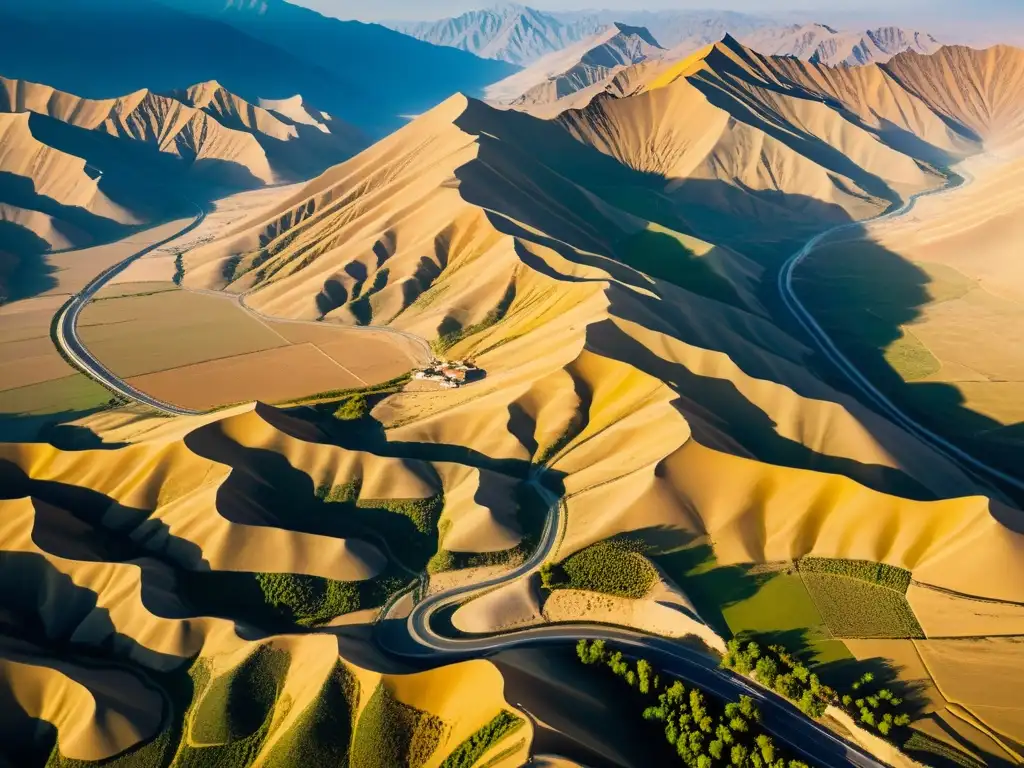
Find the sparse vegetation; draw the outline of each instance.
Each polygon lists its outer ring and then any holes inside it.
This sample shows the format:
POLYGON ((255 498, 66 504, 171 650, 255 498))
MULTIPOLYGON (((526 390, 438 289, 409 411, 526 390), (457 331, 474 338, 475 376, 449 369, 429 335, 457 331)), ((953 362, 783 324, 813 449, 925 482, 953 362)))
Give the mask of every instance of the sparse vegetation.
POLYGON ((824 573, 857 579, 898 591, 901 594, 905 594, 911 583, 912 575, 910 571, 883 563, 873 561, 831 558, 805 557, 797 562, 798 570, 807 573, 824 573))
POLYGON ((507 748, 500 751, 478 767, 481 768, 493 768, 501 763, 512 755, 522 750, 526 747, 526 739, 524 738, 511 745, 507 748))
POLYGON ((360 393, 350 396, 340 401, 333 413, 334 418, 340 421, 358 421, 370 415, 371 407, 364 394, 360 393))
POLYGON ((636 599, 641 598, 649 592, 657 578, 655 569, 643 554, 643 544, 625 537, 617 537, 596 543, 568 557, 560 565, 546 564, 541 569, 542 582, 547 589, 569 588, 590 591, 636 599))
POLYGON ((494 326, 506 317, 510 308, 516 297, 516 289, 515 278, 513 277, 500 301, 480 322, 469 326, 453 328, 445 331, 435 340, 431 344, 434 354, 440 356, 465 339, 483 332, 494 326))
POLYGON ((904 751, 911 753, 917 752, 926 754, 925 758, 930 763, 935 763, 935 757, 939 758, 944 762, 964 768, 984 768, 984 764, 965 753, 947 744, 915 730, 903 746, 904 751))
POLYGON ((394 699, 382 683, 374 692, 359 718, 352 747, 351 765, 363 768, 394 768, 400 766, 419 768, 424 765, 438 748, 445 729, 445 723, 435 716, 406 705, 394 699))
POLYGON ((737 702, 726 703, 657 670, 642 657, 634 663, 624 657, 621 651, 610 651, 602 640, 592 641, 580 640, 577 645, 577 655, 581 662, 589 666, 605 667, 618 677, 624 680, 632 692, 631 700, 641 707, 643 719, 663 726, 664 739, 675 749, 681 763, 694 768, 716 768, 721 765, 737 768, 807 768, 805 763, 794 759, 762 729, 760 712, 751 698, 742 695, 737 702))
POLYGON ((822 573, 803 573, 802 577, 810 594, 830 631, 837 637, 870 638, 923 638, 924 634, 905 596, 894 590, 856 579, 822 573))
POLYGON ((405 586, 409 578, 394 570, 388 570, 371 580, 347 582, 300 574, 231 572, 217 571, 196 572, 186 571, 179 573, 179 588, 182 595, 202 614, 242 620, 274 630, 318 626, 347 613, 384 604, 391 593, 405 586))
POLYGON ((942 367, 941 363, 923 343, 910 331, 905 328, 901 328, 901 336, 893 341, 883 352, 883 358, 900 376, 905 381, 916 381, 924 379, 940 371, 942 367))
POLYGON ((830 704, 843 709, 863 727, 897 744, 902 743, 910 718, 905 702, 890 690, 876 684, 873 673, 867 671, 851 686, 850 690, 841 694, 825 684, 798 658, 779 645, 771 645, 765 648, 753 640, 745 642, 735 638, 730 640, 721 663, 723 667, 742 674, 755 676, 760 683, 793 702, 806 716, 820 718, 830 704))
POLYGON ((289 665, 288 654, 262 645, 240 665, 227 673, 211 678, 207 664, 197 664, 192 671, 197 698, 191 712, 187 716, 188 738, 182 741, 175 764, 184 768, 240 768, 251 765, 266 739, 277 708, 279 692, 289 665))
POLYGON ((471 768, 490 749, 507 736, 515 732, 524 725, 523 719, 506 710, 504 710, 459 745, 441 764, 440 768, 471 768))
MULTIPOLYGON (((389 278, 389 269, 385 267, 378 270, 374 277, 374 281, 369 290, 364 293, 359 294, 353 289, 352 299, 348 306, 359 325, 369 325, 373 320, 373 308, 371 302, 372 297, 383 290, 387 286, 389 278)), ((361 283, 355 287, 362 288, 361 283)))
POLYGON ((284 406, 290 405, 317 404, 318 409, 327 407, 332 408, 325 413, 333 415, 333 409, 338 401, 344 400, 357 395, 361 395, 369 401, 373 396, 384 396, 398 392, 411 380, 411 374, 407 373, 390 380, 367 387, 324 391, 307 396, 300 399, 277 404, 284 406))

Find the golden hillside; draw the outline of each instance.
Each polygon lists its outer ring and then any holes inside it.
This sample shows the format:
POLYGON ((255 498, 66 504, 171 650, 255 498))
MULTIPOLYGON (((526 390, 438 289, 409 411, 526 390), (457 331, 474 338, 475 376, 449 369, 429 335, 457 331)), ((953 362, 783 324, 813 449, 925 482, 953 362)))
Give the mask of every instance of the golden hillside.
POLYGON ((304 179, 353 154, 366 144, 358 131, 304 105, 299 98, 270 103, 267 108, 248 103, 213 82, 199 84, 179 93, 163 95, 144 90, 113 99, 86 99, 36 83, 0 78, 0 206, 5 235, 2 251, 10 268, 0 271, 4 293, 19 292, 10 282, 15 263, 25 262, 21 272, 31 273, 39 253, 101 242, 125 233, 128 227, 194 209, 189 202, 205 203, 216 193, 304 179))
MULTIPOLYGON (((12 754, 98 760, 126 750, 159 751, 155 764, 190 765, 208 759, 284 766, 285 752, 364 765, 437 766, 506 709, 518 724, 469 765, 520 765, 540 742, 574 749, 580 764, 658 765, 609 726, 613 703, 571 677, 564 657, 465 662, 415 674, 378 651, 405 640, 417 605, 456 586, 516 575, 437 618, 468 634, 491 634, 570 621, 614 622, 721 650, 727 637, 753 632, 794 644, 832 680, 869 668, 911 702, 918 760, 937 749, 968 763, 1021 762, 1024 718, 1018 695, 1024 596, 1024 515, 1010 499, 845 392, 774 305, 775 264, 814 231, 867 216, 948 181, 950 163, 1009 135, 1013 110, 1000 96, 985 101, 998 115, 964 133, 942 109, 964 101, 943 101, 923 88, 946 55, 897 57, 895 67, 919 66, 920 85, 877 66, 851 70, 759 56, 728 40, 645 79, 639 91, 599 97, 551 122, 455 96, 255 217, 182 254, 182 289, 243 293, 246 305, 269 316, 388 328, 428 339, 439 358, 473 359, 486 375, 453 390, 421 382, 324 395, 296 409, 247 404, 198 417, 166 419, 134 407, 76 420, 67 445, 0 444, 2 624, 10 648, 0 669, 13 714, 1 722, 12 754), (539 568, 515 573, 546 533, 545 515, 558 522, 546 566, 569 581, 544 588, 539 568), (546 707, 539 729, 513 711, 546 707)), ((269 120, 210 87, 190 91, 191 108, 252 130, 269 120)), ((118 123, 156 138, 179 118, 118 123)), ((321 117, 290 102, 279 109, 316 131, 321 117)))

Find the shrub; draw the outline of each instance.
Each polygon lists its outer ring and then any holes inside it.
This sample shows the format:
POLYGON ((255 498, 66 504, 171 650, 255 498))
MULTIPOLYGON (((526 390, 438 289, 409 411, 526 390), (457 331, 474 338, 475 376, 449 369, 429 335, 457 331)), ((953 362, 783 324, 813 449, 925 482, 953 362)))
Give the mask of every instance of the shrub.
POLYGON ((564 576, 554 587, 577 589, 636 599, 644 597, 655 583, 657 576, 655 569, 641 552, 642 546, 637 542, 622 537, 598 542, 566 558, 561 564, 561 570, 564 576))
POLYGON ((360 393, 352 395, 340 401, 333 414, 334 418, 343 421, 357 421, 365 418, 370 415, 371 407, 365 395, 360 393))

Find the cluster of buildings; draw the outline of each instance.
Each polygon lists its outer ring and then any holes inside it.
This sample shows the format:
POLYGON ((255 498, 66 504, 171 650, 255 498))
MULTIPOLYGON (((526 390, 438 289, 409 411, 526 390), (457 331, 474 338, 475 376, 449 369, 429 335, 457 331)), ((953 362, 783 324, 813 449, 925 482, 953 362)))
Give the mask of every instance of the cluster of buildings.
POLYGON ((483 377, 484 372, 472 362, 463 360, 449 361, 435 359, 425 368, 414 371, 413 376, 414 380, 420 380, 437 382, 442 388, 457 388, 465 384, 483 377))

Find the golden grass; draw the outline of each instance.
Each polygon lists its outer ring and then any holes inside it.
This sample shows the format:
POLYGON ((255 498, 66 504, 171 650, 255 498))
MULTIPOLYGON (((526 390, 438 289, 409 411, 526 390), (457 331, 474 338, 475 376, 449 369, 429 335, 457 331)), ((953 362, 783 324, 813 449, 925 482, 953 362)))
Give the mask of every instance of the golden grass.
POLYGON ((179 367, 127 379, 131 385, 158 399, 195 410, 204 410, 224 405, 255 400, 263 402, 279 402, 297 399, 312 392, 360 386, 361 382, 311 344, 298 344, 179 367))
POLYGON ((192 293, 180 289, 147 295, 133 296, 90 303, 80 314, 79 335, 92 354, 116 374, 124 378, 285 346, 288 342, 243 310, 232 299, 192 293))

